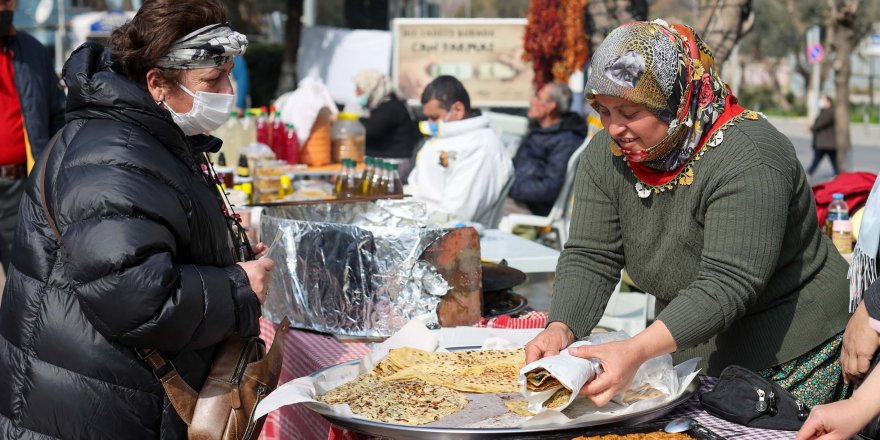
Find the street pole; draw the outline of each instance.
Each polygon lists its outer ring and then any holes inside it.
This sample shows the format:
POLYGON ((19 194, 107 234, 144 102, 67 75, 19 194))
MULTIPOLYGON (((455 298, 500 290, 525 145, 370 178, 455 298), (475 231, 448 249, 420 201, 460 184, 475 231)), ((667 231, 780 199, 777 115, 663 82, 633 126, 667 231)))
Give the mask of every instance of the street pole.
MULTIPOLYGON (((820 83, 821 68, 820 63, 811 61, 811 70, 810 79, 807 92, 807 100, 806 104, 808 120, 810 124, 815 119, 819 112, 818 105, 819 96, 821 84, 820 83)), ((817 26, 812 26, 807 30, 806 37, 806 46, 808 49, 812 45, 820 42, 820 28, 817 26)))
POLYGON ((66 33, 65 18, 65 6, 64 4, 65 0, 57 0, 58 10, 58 17, 57 28, 55 34, 55 67, 56 73, 60 73, 61 70, 64 63, 64 46, 63 48, 64 34, 66 33))

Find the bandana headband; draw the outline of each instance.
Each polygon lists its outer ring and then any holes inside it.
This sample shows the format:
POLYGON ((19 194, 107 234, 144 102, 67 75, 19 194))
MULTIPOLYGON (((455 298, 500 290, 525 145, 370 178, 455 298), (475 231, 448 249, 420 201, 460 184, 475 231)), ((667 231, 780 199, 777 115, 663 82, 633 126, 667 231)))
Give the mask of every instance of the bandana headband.
POLYGON ((192 32, 176 41, 169 52, 158 60, 156 67, 185 70, 221 66, 229 62, 233 56, 244 54, 248 45, 247 37, 242 34, 232 30, 228 23, 223 23, 206 26, 192 32))

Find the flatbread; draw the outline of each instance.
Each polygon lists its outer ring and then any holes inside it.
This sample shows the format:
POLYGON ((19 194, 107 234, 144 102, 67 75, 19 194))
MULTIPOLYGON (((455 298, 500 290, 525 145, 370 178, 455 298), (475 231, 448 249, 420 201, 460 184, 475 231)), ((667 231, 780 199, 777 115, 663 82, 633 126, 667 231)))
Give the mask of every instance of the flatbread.
POLYGON ((550 372, 543 368, 538 368, 529 372, 525 375, 527 382, 527 389, 531 391, 543 391, 548 390, 562 386, 558 379, 552 376, 550 372))
POLYGON ((366 373, 360 375, 354 379, 337 387, 318 397, 317 400, 328 404, 335 404, 346 403, 356 397, 383 384, 380 378, 377 374, 366 373))
POLYGON ((465 351, 446 353, 437 353, 437 357, 431 362, 418 364, 407 367, 389 376, 382 377, 383 382, 413 379, 420 379, 428 383, 443 386, 460 391, 476 393, 514 393, 519 391, 520 387, 517 381, 519 370, 524 363, 524 350, 493 350, 465 351))
MULTIPOLYGON (((563 387, 562 389, 558 390, 547 400, 543 403, 542 407, 553 409, 567 403, 571 395, 571 391, 563 387)), ((535 415, 535 414, 528 410, 528 404, 527 400, 508 400, 504 402, 509 412, 522 416, 529 417, 535 415)))
POLYGON ((626 390, 623 394, 622 398, 622 402, 628 405, 640 401, 663 396, 664 394, 662 391, 647 384, 644 384, 636 388, 626 390))
POLYGON ((428 384, 420 380, 407 380, 382 383, 377 387, 358 395, 347 402, 353 413, 380 422, 410 425, 420 425, 438 420, 442 417, 458 412, 467 406, 468 400, 463 394, 445 387, 428 384))

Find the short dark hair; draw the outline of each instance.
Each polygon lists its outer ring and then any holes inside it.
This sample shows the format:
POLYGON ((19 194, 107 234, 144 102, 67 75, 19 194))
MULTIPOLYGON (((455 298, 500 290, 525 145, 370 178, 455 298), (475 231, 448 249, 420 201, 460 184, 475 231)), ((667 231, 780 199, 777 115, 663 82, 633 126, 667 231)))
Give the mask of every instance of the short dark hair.
POLYGON ((471 108, 469 94, 460 81, 454 77, 449 75, 441 75, 436 78, 426 86, 421 96, 422 106, 433 99, 438 101, 443 109, 448 111, 455 102, 462 102, 466 114, 471 114, 471 108))
MULTIPOLYGON (((109 43, 113 54, 114 69, 128 78, 144 86, 146 85, 146 75, 156 64, 161 57, 166 55, 177 40, 196 30, 209 25, 228 22, 226 8, 215 0, 146 0, 132 20, 119 27, 112 32, 109 43)), ((163 69, 162 79, 169 82, 178 81, 181 71, 176 69, 163 69)))

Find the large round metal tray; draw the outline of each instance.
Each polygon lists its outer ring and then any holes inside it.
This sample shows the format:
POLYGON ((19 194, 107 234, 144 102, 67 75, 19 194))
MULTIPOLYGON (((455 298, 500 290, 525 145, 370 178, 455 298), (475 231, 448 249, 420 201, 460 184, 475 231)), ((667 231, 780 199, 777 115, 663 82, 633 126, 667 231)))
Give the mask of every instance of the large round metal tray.
MULTIPOLYGON (((502 438, 531 439, 570 439, 575 436, 587 433, 592 429, 598 429, 610 427, 624 427, 641 425, 663 416, 680 404, 688 400, 698 388, 698 380, 690 383, 684 393, 674 400, 657 407, 621 416, 611 417, 600 420, 564 425, 523 429, 519 428, 496 428, 490 429, 425 427, 384 423, 364 419, 341 417, 317 405, 305 404, 309 409, 318 413, 332 424, 357 432, 383 438, 407 440, 423 440, 494 439, 502 438)), ((361 361, 354 360, 315 371, 310 376, 315 377, 328 370, 348 365, 355 365, 361 361)), ((477 347, 458 347, 449 350, 479 349, 477 347)))

